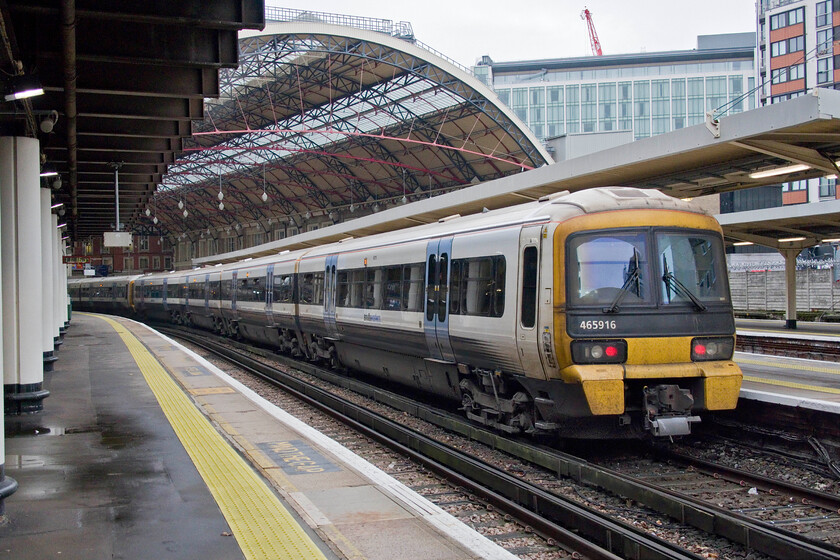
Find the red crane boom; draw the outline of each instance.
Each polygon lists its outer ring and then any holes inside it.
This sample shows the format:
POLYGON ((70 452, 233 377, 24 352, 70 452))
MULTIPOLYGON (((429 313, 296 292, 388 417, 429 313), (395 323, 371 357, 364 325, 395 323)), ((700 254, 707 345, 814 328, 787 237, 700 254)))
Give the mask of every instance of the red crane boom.
POLYGON ((581 14, 581 19, 585 20, 587 24, 590 42, 593 55, 597 56, 601 56, 603 55, 600 42, 596 31, 594 25, 591 12, 585 7, 581 14))

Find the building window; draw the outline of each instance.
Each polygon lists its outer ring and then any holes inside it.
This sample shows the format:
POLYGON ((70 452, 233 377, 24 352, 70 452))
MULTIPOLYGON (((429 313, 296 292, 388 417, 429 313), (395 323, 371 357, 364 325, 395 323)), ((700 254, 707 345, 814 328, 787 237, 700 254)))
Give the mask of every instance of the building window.
POLYGON ((129 271, 134 269, 134 261, 133 257, 124 257, 123 262, 123 270, 125 271, 129 271))
POLYGON ((597 86, 594 84, 583 84, 580 91, 581 95, 581 132, 592 132, 596 131, 597 115, 597 86))
POLYGON ((808 182, 807 180, 801 180, 785 183, 782 186, 782 192, 791 192, 796 191, 807 190, 808 182))
POLYGON ((164 269, 167 270, 171 270, 172 268, 172 260, 170 256, 166 256, 165 258, 164 256, 164 269))
POLYGON ((277 240, 284 239, 286 235, 286 233, 284 229, 276 229, 274 233, 274 239, 277 240))
POLYGON ((154 270, 160 270, 160 257, 158 256, 153 256, 153 260, 152 261, 154 270))
POLYGON ((651 106, 652 110, 652 135, 664 133, 670 130, 670 80, 653 80, 651 83, 652 97, 652 102, 651 106))
POLYGON ((743 97, 743 76, 729 76, 729 108, 728 112, 731 114, 743 112, 744 108, 743 97))
POLYGON ((566 105, 566 129, 568 133, 576 133, 580 132, 580 94, 578 85, 573 85, 565 87, 566 105))
POLYGON ((598 85, 599 123, 599 130, 604 131, 609 131, 616 130, 616 83, 603 83, 598 85))
POLYGON ((705 99, 704 78, 688 78, 687 83, 688 115, 687 126, 703 123, 705 119, 705 112, 704 105, 705 99))
POLYGON ((148 257, 144 256, 140 256, 142 257, 139 257, 139 268, 141 271, 145 271, 149 268, 149 264, 148 257))
POLYGON ((634 138, 638 139, 650 136, 650 81, 638 81, 634 83, 634 132, 635 130, 634 138))
POLYGON ((673 79, 671 82, 672 117, 673 121, 672 129, 676 130, 686 127, 686 83, 685 79, 673 79))
POLYGON ((833 58, 817 59, 817 83, 821 84, 833 81, 833 58))
POLYGON ((833 49, 833 28, 829 28, 817 31, 817 55, 832 53, 833 49))
POLYGON ((706 80, 706 97, 707 101, 706 106, 706 111, 714 111, 724 106, 727 102, 727 82, 726 77, 708 77, 706 80))
POLYGON ((528 94, 528 90, 525 88, 517 88, 512 90, 511 107, 516 115, 523 123, 527 123, 528 94))
POLYGON ((510 89, 501 89, 496 91, 497 96, 502 103, 507 106, 510 106, 510 89))
POLYGON ((619 130, 633 130, 633 109, 632 86, 632 82, 620 82, 618 85, 618 126, 619 130))
POLYGON ((777 84, 804 78, 805 76, 805 64, 798 64, 790 67, 786 67, 772 70, 771 75, 771 81, 773 84, 777 84))
POLYGON ((832 24, 832 0, 827 0, 822 2, 818 2, 816 5, 816 26, 820 27, 832 24))
POLYGON ((770 17, 770 26, 771 30, 774 30, 804 22, 804 6, 796 9, 774 15, 770 17))
POLYGON ((828 179, 824 177, 820 177, 819 182, 820 198, 829 198, 834 199, 836 196, 836 179, 828 179))
POLYGON ((137 250, 142 251, 148 251, 149 249, 149 240, 148 236, 139 236, 139 241, 138 243, 139 249, 137 250))
POLYGON ((225 252, 232 252, 236 250, 236 238, 234 237, 228 237, 226 238, 225 239, 225 252))
POLYGON ((529 89, 529 95, 530 99, 529 108, 529 119, 528 123, 537 138, 544 139, 545 115, 545 87, 535 87, 529 89))
POLYGON ((564 123, 564 90, 562 86, 557 87, 547 87, 547 137, 553 137, 564 133, 565 128, 564 123))

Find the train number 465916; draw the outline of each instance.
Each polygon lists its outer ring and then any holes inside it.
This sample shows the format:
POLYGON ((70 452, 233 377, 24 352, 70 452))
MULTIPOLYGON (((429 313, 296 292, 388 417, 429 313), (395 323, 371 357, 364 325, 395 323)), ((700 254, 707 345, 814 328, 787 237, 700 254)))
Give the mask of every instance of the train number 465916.
POLYGON ((612 330, 616 329, 616 320, 590 320, 588 321, 581 321, 579 328, 582 330, 612 330))

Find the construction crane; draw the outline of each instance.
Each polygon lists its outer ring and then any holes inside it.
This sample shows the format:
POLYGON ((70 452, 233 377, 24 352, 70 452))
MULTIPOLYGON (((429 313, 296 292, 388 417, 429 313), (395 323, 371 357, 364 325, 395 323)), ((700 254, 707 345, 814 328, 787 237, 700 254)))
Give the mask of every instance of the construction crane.
POLYGON ((592 19, 592 13, 585 7, 580 16, 582 20, 586 21, 588 30, 591 48, 593 55, 597 56, 601 56, 603 55, 600 42, 592 19))

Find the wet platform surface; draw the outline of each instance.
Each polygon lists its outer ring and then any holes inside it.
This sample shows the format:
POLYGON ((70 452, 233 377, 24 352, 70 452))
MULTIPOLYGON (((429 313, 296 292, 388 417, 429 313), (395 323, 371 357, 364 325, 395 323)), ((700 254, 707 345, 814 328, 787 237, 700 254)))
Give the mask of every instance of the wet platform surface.
POLYGON ((163 413, 137 366, 131 359, 116 332, 102 321, 77 314, 66 336, 54 372, 45 374, 44 387, 52 392, 40 414, 6 417, 6 473, 18 481, 20 489, 6 501, 7 524, 0 526, 0 557, 23 559, 187 558, 222 559, 244 558, 235 539, 223 535, 231 530, 163 413))
POLYGON ((41 414, 6 418, 6 470, 21 486, 6 502, 7 523, 0 527, 0 557, 22 559, 154 559, 319 558, 456 560, 462 558, 495 558, 511 560, 513 556, 337 443, 261 399, 205 361, 141 325, 127 320, 75 314, 54 372, 46 375, 44 387, 52 392, 41 414))

